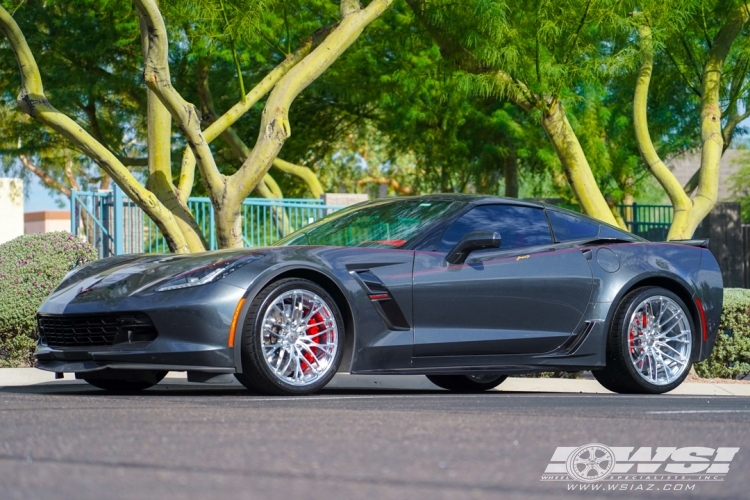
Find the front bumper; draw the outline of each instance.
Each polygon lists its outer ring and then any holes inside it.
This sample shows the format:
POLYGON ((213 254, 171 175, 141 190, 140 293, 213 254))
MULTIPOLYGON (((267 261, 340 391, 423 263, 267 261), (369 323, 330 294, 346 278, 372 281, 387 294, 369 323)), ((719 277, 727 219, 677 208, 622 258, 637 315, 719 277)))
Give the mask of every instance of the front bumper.
POLYGON ((142 313, 148 316, 157 330, 157 337, 149 342, 117 343, 113 345, 80 347, 56 347, 44 344, 41 339, 35 353, 36 366, 41 369, 56 372, 83 372, 107 369, 138 369, 184 371, 191 370, 216 373, 231 373, 235 372, 234 349, 228 347, 229 331, 235 308, 246 291, 235 286, 221 283, 214 283, 200 287, 129 297, 115 301, 90 301, 64 304, 46 303, 40 309, 40 314, 56 315, 60 316, 111 313, 142 313))

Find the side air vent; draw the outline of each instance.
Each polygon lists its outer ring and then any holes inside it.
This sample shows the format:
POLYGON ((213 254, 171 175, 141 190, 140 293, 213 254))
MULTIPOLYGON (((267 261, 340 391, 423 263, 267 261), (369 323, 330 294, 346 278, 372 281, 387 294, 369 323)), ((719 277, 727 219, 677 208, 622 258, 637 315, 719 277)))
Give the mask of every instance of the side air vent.
POLYGON ((368 295, 375 309, 380 316, 387 328, 391 330, 408 330, 411 328, 400 307, 385 284, 373 273, 369 270, 353 271, 351 273, 359 283, 368 295))
POLYGON ((571 354, 575 352, 582 344, 591 332, 596 324, 601 321, 586 321, 585 325, 583 330, 573 338, 572 343, 568 346, 567 350, 567 354, 571 354))

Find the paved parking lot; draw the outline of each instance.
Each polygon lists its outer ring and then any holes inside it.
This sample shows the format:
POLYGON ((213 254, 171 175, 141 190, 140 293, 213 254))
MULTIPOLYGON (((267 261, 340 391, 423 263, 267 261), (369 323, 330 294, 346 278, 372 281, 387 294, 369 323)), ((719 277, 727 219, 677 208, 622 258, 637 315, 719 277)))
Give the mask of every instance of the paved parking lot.
POLYGON ((750 497, 750 397, 678 396, 649 397, 588 394, 560 394, 491 392, 479 395, 452 395, 444 391, 416 390, 329 389, 317 396, 293 398, 261 397, 236 387, 215 388, 167 382, 138 395, 110 395, 76 382, 0 388, 0 498, 94 498, 285 498, 423 498, 427 499, 482 498, 716 498, 737 499, 750 497), (664 482, 656 482, 651 491, 569 491, 570 483, 539 480, 557 446, 578 446, 594 442, 621 447, 741 447, 724 482, 695 482, 691 491, 664 491, 664 482))

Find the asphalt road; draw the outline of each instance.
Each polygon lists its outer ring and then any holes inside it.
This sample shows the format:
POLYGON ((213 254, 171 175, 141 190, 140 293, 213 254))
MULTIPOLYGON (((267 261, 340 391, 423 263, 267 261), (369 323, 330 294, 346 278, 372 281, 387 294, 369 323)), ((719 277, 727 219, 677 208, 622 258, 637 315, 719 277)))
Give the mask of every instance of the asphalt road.
POLYGON ((338 499, 380 498, 417 499, 501 498, 505 499, 632 498, 750 498, 750 398, 682 396, 641 397, 614 395, 491 393, 455 396, 443 391, 325 391, 317 396, 294 398, 261 397, 240 389, 197 389, 193 386, 163 384, 138 395, 109 395, 82 384, 0 388, 0 499, 70 498, 81 499, 159 498, 338 499), (724 482, 694 482, 693 491, 664 491, 665 482, 656 482, 648 492, 646 483, 625 483, 630 491, 570 491, 570 482, 541 482, 542 474, 557 446, 578 446, 593 442, 616 446, 670 446, 741 447, 724 482))

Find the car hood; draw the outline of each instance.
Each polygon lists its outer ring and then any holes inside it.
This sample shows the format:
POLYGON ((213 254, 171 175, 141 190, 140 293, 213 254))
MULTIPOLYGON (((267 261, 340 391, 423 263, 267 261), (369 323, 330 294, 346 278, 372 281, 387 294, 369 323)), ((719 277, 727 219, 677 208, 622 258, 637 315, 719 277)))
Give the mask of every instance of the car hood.
POLYGON ((156 286, 186 272, 224 261, 262 253, 259 249, 243 249, 241 250, 228 250, 181 255, 171 254, 144 254, 126 255, 102 259, 81 267, 63 280, 50 296, 48 300, 60 299, 64 297, 66 302, 76 301, 81 302, 118 299, 153 290, 156 286))

